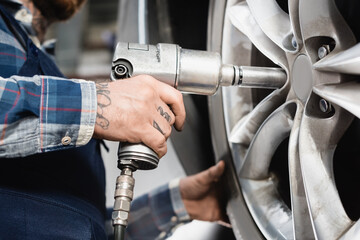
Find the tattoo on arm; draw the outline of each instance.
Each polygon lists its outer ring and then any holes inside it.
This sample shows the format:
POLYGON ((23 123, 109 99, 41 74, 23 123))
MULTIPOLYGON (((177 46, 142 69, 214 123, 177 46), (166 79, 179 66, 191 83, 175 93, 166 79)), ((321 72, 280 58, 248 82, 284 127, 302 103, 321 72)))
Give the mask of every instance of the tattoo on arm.
POLYGON ((157 110, 160 114, 162 116, 170 123, 171 122, 171 118, 169 114, 163 110, 163 109, 160 105, 157 110))
POLYGON ((109 95, 110 94, 110 90, 108 90, 108 83, 96 83, 97 97, 101 96, 100 100, 98 97, 98 102, 97 105, 98 105, 96 119, 96 124, 105 130, 108 129, 108 128, 110 124, 109 120, 104 116, 104 108, 105 108, 111 105, 111 99, 109 95))
POLYGON ((161 134, 166 135, 164 133, 158 124, 154 119, 153 121, 153 127, 158 130, 161 134))

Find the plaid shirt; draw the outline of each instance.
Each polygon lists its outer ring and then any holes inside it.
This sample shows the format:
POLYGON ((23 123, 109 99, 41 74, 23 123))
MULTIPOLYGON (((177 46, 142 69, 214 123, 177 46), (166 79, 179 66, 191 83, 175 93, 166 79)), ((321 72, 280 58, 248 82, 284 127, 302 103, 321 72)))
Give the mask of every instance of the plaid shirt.
POLYGON ((126 231, 126 240, 144 240, 165 239, 170 236, 178 227, 190 221, 190 218, 182 202, 179 187, 179 179, 175 179, 168 184, 160 187, 134 200, 131 206, 131 211, 129 217, 129 224, 126 231))
MULTIPOLYGON (((16 75, 26 60, 26 52, 5 24, 4 20, 0 17, 0 154, 0 158, 7 158, 20 157, 42 152, 52 151, 85 145, 91 138, 94 130, 97 104, 95 83, 77 79, 68 79, 49 76, 43 76, 25 77, 16 75)), ((163 239, 173 231, 174 227, 189 220, 189 217, 182 202, 178 185, 176 180, 134 200, 128 227, 128 239, 163 239)), ((0 0, 2 4, 10 3, 15 16, 16 10, 25 9, 17 0, 0 0)))
POLYGON ((16 75, 19 71, 26 60, 26 54, 23 48, 8 28, 3 19, 1 17, 0 22, 0 123, 0 157, 8 158, 25 156, 37 153, 70 148, 85 145, 92 138, 95 123, 97 104, 95 84, 89 81, 73 79, 72 80, 48 76, 35 76, 30 78, 16 75))

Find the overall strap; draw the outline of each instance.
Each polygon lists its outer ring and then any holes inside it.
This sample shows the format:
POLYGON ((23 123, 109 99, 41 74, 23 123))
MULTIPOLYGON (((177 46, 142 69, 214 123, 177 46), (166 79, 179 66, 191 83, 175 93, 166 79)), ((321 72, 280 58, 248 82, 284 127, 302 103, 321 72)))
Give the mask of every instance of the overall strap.
POLYGON ((27 53, 27 59, 23 66, 18 73, 19 75, 32 77, 32 76, 41 74, 44 75, 60 77, 64 77, 64 76, 49 56, 42 51, 38 48, 36 46, 32 41, 28 35, 20 25, 16 19, 4 9, 4 7, 0 5, 0 13, 3 17, 9 28, 17 39, 23 46, 27 53))
MULTIPOLYGON (((0 193, 2 187, 12 189, 21 193, 26 191, 29 195, 41 198, 40 193, 64 203, 79 209, 81 204, 73 201, 72 196, 79 198, 100 210, 101 214, 105 214, 105 172, 100 150, 99 141, 92 139, 87 145, 80 147, 65 150, 42 153, 14 159, 1 159, 2 166, 0 169, 0 193), (7 173, 15 173, 10 180, 7 173), (23 166, 19 169, 19 165, 23 166)), ((9 28, 17 39, 24 42, 27 58, 17 75, 25 76, 43 75, 63 77, 63 75, 52 60, 42 51, 38 49, 21 26, 16 20, 4 7, 0 5, 0 14, 4 19, 9 28)), ((92 220, 103 226, 103 217, 96 213, 92 213, 86 209, 84 203, 84 208, 89 216, 91 215, 92 220)))

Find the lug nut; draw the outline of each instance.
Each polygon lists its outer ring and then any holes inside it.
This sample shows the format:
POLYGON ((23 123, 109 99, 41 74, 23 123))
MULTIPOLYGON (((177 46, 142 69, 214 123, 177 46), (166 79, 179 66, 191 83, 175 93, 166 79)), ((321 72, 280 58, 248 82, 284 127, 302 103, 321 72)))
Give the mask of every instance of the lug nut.
POLYGON ((332 109, 332 107, 330 103, 324 99, 321 99, 319 102, 319 106, 321 111, 324 113, 329 113, 332 109))
POLYGON ((296 42, 295 36, 293 36, 291 41, 292 45, 296 50, 297 48, 298 44, 297 46, 297 40, 296 42))
POLYGON ((318 55, 319 59, 323 59, 325 56, 329 54, 330 50, 330 49, 329 45, 325 45, 321 46, 318 50, 318 55))

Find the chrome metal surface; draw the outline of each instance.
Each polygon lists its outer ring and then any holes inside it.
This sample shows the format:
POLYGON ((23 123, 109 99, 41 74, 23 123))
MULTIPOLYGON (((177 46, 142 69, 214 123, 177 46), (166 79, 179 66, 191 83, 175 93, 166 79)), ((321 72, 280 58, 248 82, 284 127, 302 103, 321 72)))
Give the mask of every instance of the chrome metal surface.
POLYGON ((127 227, 128 223, 128 220, 130 209, 131 202, 133 198, 133 195, 135 180, 133 177, 132 170, 129 168, 123 168, 121 172, 120 176, 117 177, 114 198, 115 200, 112 215, 112 220, 113 226, 120 225, 127 227))
POLYGON ((114 53, 111 77, 114 80, 145 74, 150 75, 159 80, 183 92, 196 94, 209 95, 215 94, 220 86, 240 86, 260 88, 280 88, 285 84, 287 77, 284 71, 280 68, 251 67, 245 66, 223 65, 219 53, 214 52, 184 49, 174 44, 160 44, 154 45, 118 42, 114 53))
POLYGON ((293 48, 297 49, 298 44, 297 43, 295 36, 293 36, 291 41, 293 48))
POLYGON ((303 100, 301 101, 306 101, 310 94, 314 83, 313 79, 312 68, 310 60, 306 55, 300 54, 302 55, 297 56, 293 64, 292 69, 292 79, 291 77, 292 88, 296 95, 298 99, 303 100))
POLYGON ((136 144, 125 142, 121 142, 119 146, 118 155, 118 168, 123 169, 121 168, 128 167, 132 167, 134 171, 138 169, 141 170, 149 170, 153 169, 157 167, 159 162, 159 157, 152 149, 141 143, 136 144))
MULTIPOLYGON (((224 63, 244 66, 281 67, 286 75, 286 82, 274 91, 254 89, 235 89, 223 88, 221 93, 209 98, 210 117, 214 149, 218 160, 230 155, 229 165, 235 170, 228 179, 236 179, 236 184, 231 185, 231 194, 227 209, 237 239, 360 239, 358 215, 349 214, 350 209, 343 200, 343 191, 339 191, 340 183, 335 174, 342 165, 334 163, 338 146, 342 141, 352 123, 359 121, 360 115, 360 83, 358 79, 359 71, 360 47, 333 0, 292 0, 280 6, 277 0, 262 1, 258 0, 229 0, 222 4, 223 8, 215 8, 220 1, 213 0, 211 6, 208 48, 212 51, 221 51, 224 63), (220 25, 216 20, 221 19, 223 15, 223 19, 220 25)), ((353 181, 354 187, 350 189, 357 192, 358 183, 353 181)))
POLYGON ((333 55, 323 59, 322 61, 319 61, 314 64, 314 68, 318 70, 328 71, 335 72, 352 74, 359 75, 360 73, 360 69, 358 68, 360 61, 360 45, 359 43, 354 46, 346 50, 340 52, 335 55, 333 55))
POLYGON ((125 77, 129 70, 128 71, 128 67, 122 64, 118 65, 117 65, 114 70, 115 72, 116 77, 119 78, 125 77))
POLYGON ((332 109, 331 104, 324 99, 321 99, 319 102, 319 106, 321 111, 325 113, 329 113, 332 109))
POLYGON ((329 54, 330 50, 329 51, 329 46, 327 45, 323 45, 325 46, 321 46, 318 50, 318 55, 319 59, 323 59, 325 56, 329 54))
POLYGON ((262 88, 281 88, 286 83, 287 77, 285 71, 281 70, 281 68, 273 68, 257 67, 241 66, 240 69, 240 76, 241 82, 238 84, 243 87, 262 88))

